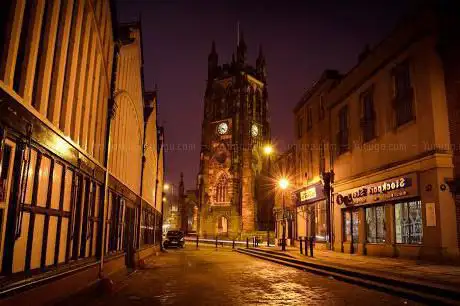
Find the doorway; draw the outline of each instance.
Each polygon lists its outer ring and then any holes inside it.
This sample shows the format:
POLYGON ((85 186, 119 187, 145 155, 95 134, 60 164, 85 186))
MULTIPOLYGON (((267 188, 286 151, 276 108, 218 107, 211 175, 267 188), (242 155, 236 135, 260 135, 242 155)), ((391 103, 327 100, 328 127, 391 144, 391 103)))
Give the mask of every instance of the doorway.
POLYGON ((350 253, 356 253, 358 249, 359 235, 359 216, 357 208, 351 208, 343 211, 344 225, 344 242, 350 243, 350 253))

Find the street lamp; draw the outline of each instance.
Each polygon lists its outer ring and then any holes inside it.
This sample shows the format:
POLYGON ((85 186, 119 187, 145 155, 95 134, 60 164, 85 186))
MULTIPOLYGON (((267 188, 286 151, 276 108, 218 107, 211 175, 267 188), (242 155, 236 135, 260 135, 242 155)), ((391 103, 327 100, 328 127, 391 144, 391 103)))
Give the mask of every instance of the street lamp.
MULTIPOLYGON (((267 178, 269 178, 271 174, 271 154, 272 156, 274 150, 272 145, 268 142, 263 148, 263 153, 267 158, 267 167, 266 172, 267 170, 267 178)), ((270 222, 271 224, 270 211, 268 208, 267 211, 266 227, 267 233, 267 246, 269 246, 270 222)), ((273 202, 273 201, 268 200, 270 201, 269 205, 272 206, 273 202)))
POLYGON ((268 144, 264 146, 263 150, 264 154, 268 156, 272 154, 273 152, 273 147, 269 144, 268 144))
POLYGON ((286 228, 285 230, 286 225, 285 206, 285 191, 288 187, 289 185, 289 181, 285 178, 281 178, 278 183, 279 186, 282 191, 282 251, 286 251, 286 228))
POLYGON ((167 183, 165 183, 163 187, 164 190, 167 191, 170 189, 170 185, 167 183))

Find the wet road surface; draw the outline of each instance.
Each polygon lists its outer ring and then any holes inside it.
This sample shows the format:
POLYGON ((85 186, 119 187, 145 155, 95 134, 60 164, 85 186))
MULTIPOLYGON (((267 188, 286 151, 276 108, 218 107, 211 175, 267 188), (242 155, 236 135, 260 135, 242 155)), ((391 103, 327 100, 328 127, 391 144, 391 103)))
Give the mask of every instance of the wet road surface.
POLYGON ((166 253, 149 259, 145 269, 137 271, 124 281, 115 293, 96 300, 86 301, 85 305, 416 305, 416 303, 405 299, 343 282, 265 261, 227 250, 209 248, 205 247, 199 250, 190 249, 170 250, 166 253))

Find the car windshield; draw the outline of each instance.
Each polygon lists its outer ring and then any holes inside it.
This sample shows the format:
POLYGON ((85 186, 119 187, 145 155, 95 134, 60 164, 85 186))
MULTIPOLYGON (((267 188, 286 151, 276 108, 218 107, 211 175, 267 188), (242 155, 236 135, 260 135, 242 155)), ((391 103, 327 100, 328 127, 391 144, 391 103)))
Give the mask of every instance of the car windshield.
POLYGON ((167 237, 172 237, 181 236, 182 234, 182 232, 180 231, 168 231, 167 233, 167 237))

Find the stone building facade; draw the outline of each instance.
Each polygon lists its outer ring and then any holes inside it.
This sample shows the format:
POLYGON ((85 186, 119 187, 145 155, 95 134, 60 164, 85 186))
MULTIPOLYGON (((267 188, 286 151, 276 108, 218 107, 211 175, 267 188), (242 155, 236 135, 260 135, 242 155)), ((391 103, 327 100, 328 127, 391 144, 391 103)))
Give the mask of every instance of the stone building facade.
MULTIPOLYGON (((303 110, 307 106, 307 116, 311 117, 311 135, 305 140, 309 145, 327 139, 324 156, 331 156, 324 166, 309 157, 303 159, 307 167, 330 169, 332 188, 324 197, 330 196, 330 236, 327 240, 335 251, 381 256, 396 256, 437 260, 459 260, 458 229, 458 205, 455 200, 456 158, 459 141, 455 127, 457 115, 454 111, 460 102, 458 98, 458 76, 451 67, 458 67, 458 60, 452 54, 458 51, 458 21, 448 12, 454 9, 437 6, 428 8, 424 7, 408 16, 376 47, 361 54, 357 65, 344 76, 335 75, 330 81, 323 81, 324 91, 320 91, 326 106, 327 128, 320 129, 318 134, 313 129, 321 123, 320 115, 308 115, 310 105, 315 109, 313 96, 296 109, 296 124, 303 133, 310 126, 302 124, 303 110)), ((305 182, 297 193, 298 200, 309 183, 305 182)), ((302 137, 298 137, 298 145, 303 144, 302 137)))
POLYGON ((271 185, 272 193, 274 193, 274 206, 272 212, 275 225, 274 230, 275 244, 279 245, 282 243, 283 233, 283 226, 284 228, 286 241, 286 245, 294 245, 297 236, 297 234, 296 199, 294 195, 296 188, 295 180, 296 174, 296 146, 292 146, 290 149, 276 157, 274 160, 270 170, 270 175, 272 179, 271 185), (288 187, 283 191, 279 186, 279 179, 287 179, 289 183, 288 187))
POLYGON ((217 235, 238 237, 243 233, 256 231, 260 222, 258 211, 263 204, 256 196, 258 186, 257 181, 264 165, 261 148, 270 138, 270 133, 268 113, 268 99, 266 83, 265 58, 260 50, 255 69, 246 63, 246 45, 242 36, 237 47, 237 51, 230 64, 219 65, 214 42, 208 60, 208 79, 204 101, 204 117, 202 127, 202 148, 200 157, 199 188, 200 215, 199 230, 200 234, 213 236, 217 235))
POLYGON ((0 18, 0 256, 2 283, 0 287, 0 297, 13 290, 19 293, 1 301, 7 304, 51 303, 85 286, 122 268, 131 267, 136 260, 152 252, 153 246, 160 238, 161 204, 155 195, 162 185, 162 146, 157 133, 156 116, 156 93, 144 94, 142 71, 141 35, 139 24, 117 25, 114 3, 110 1, 75 0, 57 1, 44 1, 13 0, 2 2, 0 18))

